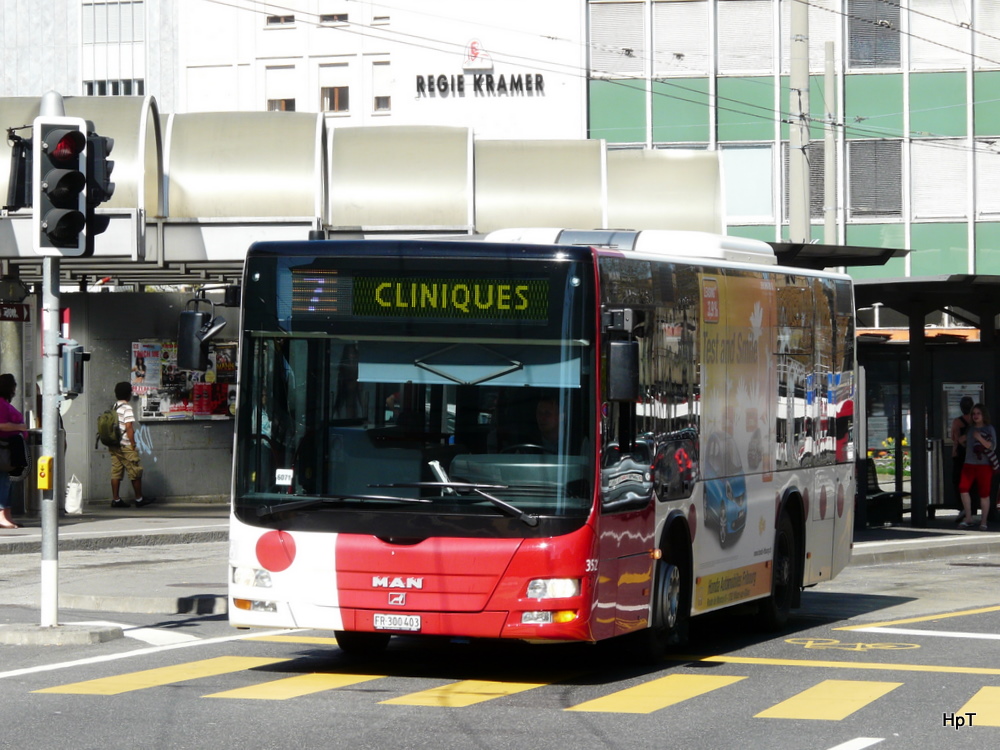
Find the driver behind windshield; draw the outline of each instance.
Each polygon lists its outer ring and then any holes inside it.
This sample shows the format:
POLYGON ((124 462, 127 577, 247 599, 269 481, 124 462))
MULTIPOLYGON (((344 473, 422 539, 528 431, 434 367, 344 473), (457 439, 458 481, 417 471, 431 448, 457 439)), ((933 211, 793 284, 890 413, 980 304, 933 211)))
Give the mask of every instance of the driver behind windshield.
POLYGON ((558 400, 555 396, 547 395, 539 399, 536 408, 536 419, 540 439, 539 444, 549 452, 557 453, 559 449, 560 426, 565 422, 564 416, 561 412, 558 400))

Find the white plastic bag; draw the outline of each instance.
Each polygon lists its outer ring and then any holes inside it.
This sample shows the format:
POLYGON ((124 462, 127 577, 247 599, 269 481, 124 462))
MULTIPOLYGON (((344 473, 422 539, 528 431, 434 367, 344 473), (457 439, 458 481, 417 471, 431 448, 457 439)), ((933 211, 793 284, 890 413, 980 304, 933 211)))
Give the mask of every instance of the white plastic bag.
POLYGON ((65 510, 67 514, 76 515, 82 514, 83 510, 83 485, 74 473, 66 489, 65 510))

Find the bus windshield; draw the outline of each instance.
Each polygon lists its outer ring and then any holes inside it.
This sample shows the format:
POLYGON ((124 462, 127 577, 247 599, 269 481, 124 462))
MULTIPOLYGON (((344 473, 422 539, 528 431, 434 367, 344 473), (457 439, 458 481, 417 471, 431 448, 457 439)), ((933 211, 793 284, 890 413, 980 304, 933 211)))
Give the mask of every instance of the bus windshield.
MULTIPOLYGON (((248 524, 381 534, 388 528, 417 537, 431 534, 445 522, 451 535, 534 535, 544 530, 546 518, 585 520, 593 503, 593 401, 582 396, 591 387, 593 347, 577 336, 551 338, 553 329, 578 334, 579 321, 558 323, 512 338, 502 325, 449 323, 446 332, 436 321, 395 320, 376 325, 357 319, 306 325, 310 330, 295 330, 294 320, 276 330, 244 330, 234 508, 238 517, 248 524)), ((571 293, 549 309, 572 316, 580 304, 571 293)))

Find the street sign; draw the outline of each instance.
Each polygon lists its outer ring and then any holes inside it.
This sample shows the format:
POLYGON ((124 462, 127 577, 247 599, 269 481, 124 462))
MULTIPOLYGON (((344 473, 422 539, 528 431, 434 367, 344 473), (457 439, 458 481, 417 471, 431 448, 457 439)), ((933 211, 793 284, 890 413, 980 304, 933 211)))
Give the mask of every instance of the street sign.
POLYGON ((30 306, 26 304, 12 303, 0 303, 0 321, 22 322, 26 322, 30 320, 30 306))

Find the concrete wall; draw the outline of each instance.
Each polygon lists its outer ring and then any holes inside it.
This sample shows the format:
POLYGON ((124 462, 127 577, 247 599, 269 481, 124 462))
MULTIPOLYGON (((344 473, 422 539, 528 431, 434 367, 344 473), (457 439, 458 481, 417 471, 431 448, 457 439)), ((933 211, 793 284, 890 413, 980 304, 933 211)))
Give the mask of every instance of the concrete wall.
MULTIPOLYGON (((115 401, 113 391, 115 383, 129 379, 132 342, 144 339, 176 340, 179 315, 192 295, 173 293, 78 293, 61 295, 62 305, 69 308, 71 317, 71 337, 79 340, 92 355, 86 367, 85 392, 71 402, 63 417, 68 446, 65 467, 65 477, 76 474, 84 486, 84 502, 92 506, 110 504, 110 455, 104 446, 95 447, 97 416, 115 401)), ((165 500, 223 500, 229 497, 233 440, 233 423, 229 421, 187 421, 139 423, 141 458, 145 473, 143 483, 144 493, 165 500)), ((223 333, 235 338, 237 315, 234 309, 223 315, 231 321, 223 333)), ((126 478, 122 488, 122 499, 132 500, 132 493, 126 478)))

